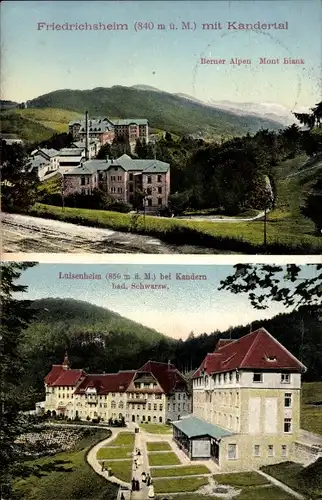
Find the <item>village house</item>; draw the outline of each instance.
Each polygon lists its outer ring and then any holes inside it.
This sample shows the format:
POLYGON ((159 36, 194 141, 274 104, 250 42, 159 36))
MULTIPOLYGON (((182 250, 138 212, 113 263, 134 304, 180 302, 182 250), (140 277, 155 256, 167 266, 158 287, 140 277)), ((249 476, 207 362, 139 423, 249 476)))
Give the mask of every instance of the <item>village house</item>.
POLYGON ((70 369, 67 353, 62 365, 53 365, 51 370, 45 378, 45 411, 65 416, 72 419, 78 418, 82 420, 99 418, 105 421, 124 418, 125 422, 132 422, 141 423, 145 422, 158 423, 163 423, 191 413, 191 394, 189 390, 187 381, 181 373, 171 363, 161 363, 150 361, 138 370, 124 371, 108 374, 87 374, 83 369, 70 369))
POLYGON ((214 352, 208 354, 193 376, 193 415, 173 423, 174 440, 179 443, 191 459, 212 458, 217 464, 220 470, 228 471, 248 470, 283 461, 292 460, 300 433, 300 409, 301 375, 307 368, 263 328, 261 328, 237 340, 219 341, 214 352))
POLYGON ((124 203, 135 204, 139 196, 140 202, 147 212, 153 213, 168 206, 168 202, 170 191, 170 165, 155 159, 134 160, 125 154, 116 159, 96 160, 91 160, 83 162, 81 166, 70 171, 64 175, 64 194, 67 196, 76 193, 91 194, 94 189, 100 189, 105 192, 116 201, 124 203))
MULTIPOLYGON (((89 139, 88 146, 88 153, 89 159, 95 158, 97 155, 101 147, 101 143, 100 143, 99 139, 95 138, 93 139, 89 139)), ((85 153, 86 151, 86 140, 81 140, 73 142, 70 146, 70 148, 82 149, 85 153)))
POLYGON ((40 180, 44 179, 44 176, 59 169, 59 151, 52 149, 40 148, 31 152, 29 161, 28 166, 29 171, 36 171, 40 180))
POLYGON ((59 169, 61 173, 69 172, 76 168, 82 165, 86 158, 86 150, 83 148, 69 147, 71 148, 65 148, 61 149, 58 153, 58 159, 59 169))

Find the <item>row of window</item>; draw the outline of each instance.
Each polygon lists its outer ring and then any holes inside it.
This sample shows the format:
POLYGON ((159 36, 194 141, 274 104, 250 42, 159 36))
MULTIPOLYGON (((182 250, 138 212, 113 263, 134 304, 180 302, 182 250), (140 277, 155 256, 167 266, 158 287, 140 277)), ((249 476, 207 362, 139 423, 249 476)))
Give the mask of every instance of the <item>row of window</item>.
MULTIPOLYGON (((238 449, 236 444, 228 444, 228 459, 232 460, 237 459, 238 459, 238 449)), ((254 457, 260 457, 262 456, 261 447, 260 445, 254 445, 253 454, 254 457)), ((267 457, 273 457, 275 456, 275 452, 274 445, 268 445, 267 448, 267 457)), ((281 445, 281 457, 287 457, 288 450, 287 449, 287 445, 281 445)))
MULTIPOLYGON (((172 407, 172 411, 175 412, 176 410, 176 404, 174 403, 173 402, 172 407)), ((181 405, 179 402, 177 406, 177 411, 181 411, 181 405)), ((185 410, 186 408, 186 407, 185 403, 182 403, 182 410, 185 410)), ((168 406, 168 411, 171 411, 171 406, 169 403, 168 406)), ((187 404, 187 410, 189 410, 189 404, 187 404)))
MULTIPOLYGON (((264 380, 264 374, 260 372, 258 373, 254 372, 253 375, 253 382, 256 383, 262 383, 264 380)), ((281 373, 280 381, 281 383, 290 384, 291 380, 291 374, 287 373, 281 373)))
POLYGON ((239 407, 240 402, 239 397, 239 392, 234 393, 232 392, 226 393, 228 392, 216 392, 208 394, 203 392, 195 392, 194 395, 194 400, 198 402, 204 402, 215 403, 221 406, 235 407, 239 407))

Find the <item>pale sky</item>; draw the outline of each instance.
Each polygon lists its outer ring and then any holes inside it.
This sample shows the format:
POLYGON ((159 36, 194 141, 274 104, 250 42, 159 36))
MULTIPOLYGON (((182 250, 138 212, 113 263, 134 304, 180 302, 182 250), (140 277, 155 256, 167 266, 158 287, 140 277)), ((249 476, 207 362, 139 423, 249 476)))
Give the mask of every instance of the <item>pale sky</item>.
MULTIPOLYGON (((124 316, 174 338, 186 338, 192 330, 197 335, 203 333, 210 333, 215 330, 225 330, 231 327, 249 323, 258 320, 272 317, 279 313, 288 312, 282 304, 272 302, 267 310, 255 310, 249 303, 246 295, 234 295, 227 291, 218 291, 219 282, 233 272, 233 267, 228 265, 172 265, 102 264, 47 264, 42 263, 24 272, 20 280, 21 284, 28 285, 28 292, 20 295, 25 299, 37 299, 49 297, 72 298, 107 308, 124 316), (122 278, 113 282, 124 283, 123 274, 129 274, 131 278, 127 283, 167 283, 168 290, 133 290, 113 289, 110 281, 105 279, 106 273, 120 273, 122 278), (70 280, 58 279, 60 273, 94 273, 102 275, 103 280, 70 280), (176 273, 206 275, 207 280, 191 281, 176 280, 176 273), (155 274, 156 280, 151 282, 142 280, 145 273, 155 274), (171 280, 160 280, 160 273, 171 274, 171 280), (135 273, 138 273, 141 279, 135 280, 135 273)), ((313 276, 315 268, 311 266, 303 266, 302 276, 313 276)))
POLYGON ((235 102, 268 102, 281 104, 291 109, 312 106, 320 99, 321 63, 321 34, 322 4, 320 0, 255 0, 135 1, 11 1, 6 0, 1 3, 2 83, 2 98, 21 102, 58 89, 88 89, 118 85, 129 86, 139 84, 150 85, 171 93, 185 93, 206 101, 229 100, 235 102), (128 30, 98 31, 73 31, 38 29, 38 22, 50 24, 119 23, 128 24, 128 30), (288 23, 288 30, 252 31, 227 30, 228 23, 235 21, 245 23, 288 23), (253 59, 252 66, 200 65, 200 57, 253 59), (305 59, 305 65, 257 65, 259 57, 305 59), (202 30, 202 23, 222 23, 223 30, 202 30), (142 22, 154 28, 135 31, 135 22, 142 22), (196 30, 182 30, 182 23, 196 24, 196 30), (166 30, 156 28, 160 24, 165 24, 166 30), (170 22, 175 26, 175 30, 170 30, 170 22))

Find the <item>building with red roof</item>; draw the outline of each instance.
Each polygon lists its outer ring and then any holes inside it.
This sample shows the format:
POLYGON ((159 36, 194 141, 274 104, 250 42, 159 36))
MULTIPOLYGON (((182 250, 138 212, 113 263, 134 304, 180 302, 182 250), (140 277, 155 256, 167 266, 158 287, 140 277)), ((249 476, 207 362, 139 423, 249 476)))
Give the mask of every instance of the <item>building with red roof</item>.
POLYGON ((193 375, 193 416, 178 422, 174 422, 174 437, 184 448, 191 458, 213 458, 220 469, 226 471, 245 470, 292 459, 295 443, 300 435, 300 408, 301 374, 306 371, 306 367, 268 332, 263 327, 236 340, 219 340, 214 351, 208 354, 193 375))
POLYGON ((124 421, 162 423, 179 418, 183 415, 191 414, 191 396, 186 378, 172 364, 149 361, 138 370, 121 371, 117 373, 99 374, 87 374, 83 369, 70 369, 67 353, 62 365, 53 365, 51 370, 45 378, 46 399, 45 410, 66 416, 70 418, 91 419, 112 420, 124 418, 124 421))

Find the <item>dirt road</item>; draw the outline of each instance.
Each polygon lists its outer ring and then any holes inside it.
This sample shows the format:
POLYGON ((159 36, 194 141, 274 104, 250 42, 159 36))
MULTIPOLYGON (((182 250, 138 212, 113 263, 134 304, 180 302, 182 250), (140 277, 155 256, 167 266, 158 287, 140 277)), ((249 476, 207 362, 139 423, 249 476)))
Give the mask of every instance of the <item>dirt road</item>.
POLYGON ((194 246, 180 246, 168 245, 157 239, 152 237, 123 232, 77 225, 59 221, 28 216, 3 213, 1 217, 2 249, 4 253, 24 252, 29 253, 138 253, 164 254, 187 253, 220 253, 214 249, 210 249, 194 246))

